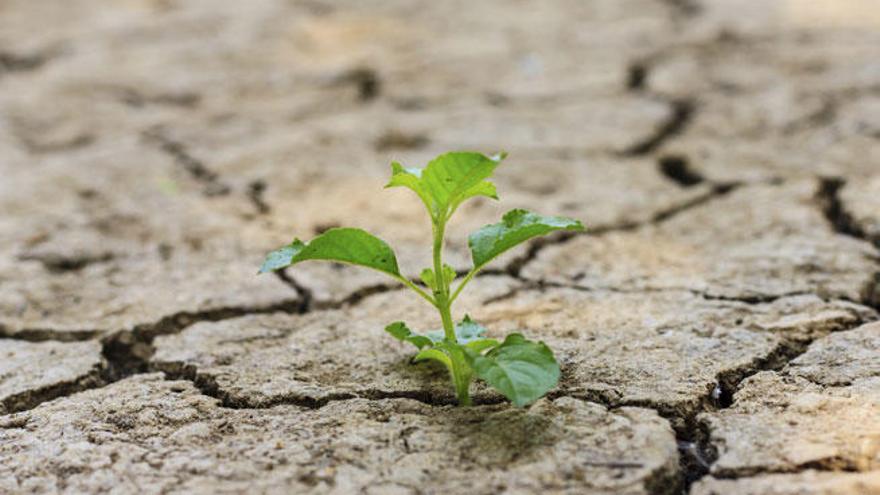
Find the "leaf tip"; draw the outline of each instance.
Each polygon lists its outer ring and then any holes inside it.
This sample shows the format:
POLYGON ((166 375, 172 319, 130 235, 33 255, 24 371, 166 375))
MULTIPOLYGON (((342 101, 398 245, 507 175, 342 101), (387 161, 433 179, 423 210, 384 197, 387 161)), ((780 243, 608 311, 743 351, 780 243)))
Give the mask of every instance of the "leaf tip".
POLYGON ((490 157, 491 160, 496 162, 500 162, 507 158, 509 152, 502 150, 495 154, 490 157))
POLYGON ((388 182, 384 187, 386 189, 394 187, 398 185, 394 182, 396 176, 402 173, 405 173, 405 169, 401 163, 397 161, 392 161, 390 165, 391 165, 391 176, 388 182))

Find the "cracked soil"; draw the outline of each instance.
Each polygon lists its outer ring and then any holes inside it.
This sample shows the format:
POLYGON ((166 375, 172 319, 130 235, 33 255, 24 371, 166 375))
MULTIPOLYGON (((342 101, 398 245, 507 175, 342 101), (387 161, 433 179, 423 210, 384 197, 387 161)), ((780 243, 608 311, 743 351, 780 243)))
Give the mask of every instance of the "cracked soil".
POLYGON ((0 0, 0 493, 632 494, 757 495, 880 494, 880 177, 880 4, 875 0, 597 0, 445 2, 364 1, 0 0), (366 228, 394 246, 407 277, 429 265, 430 229, 417 200, 398 190, 382 191, 392 158, 414 167, 447 149, 508 150, 510 157, 496 174, 502 204, 479 200, 464 205, 449 233, 448 262, 461 273, 470 266, 465 235, 515 207, 581 218, 589 230, 540 239, 504 257, 465 291, 456 310, 486 324, 492 337, 518 330, 553 347, 563 371, 558 388, 529 408, 516 409, 488 387, 474 386, 475 407, 457 409, 443 369, 410 362, 411 350, 382 333, 384 325, 399 318, 420 329, 439 325, 429 306, 373 273, 335 264, 303 264, 272 277, 254 275, 265 253, 297 236, 308 238, 340 224, 366 228))

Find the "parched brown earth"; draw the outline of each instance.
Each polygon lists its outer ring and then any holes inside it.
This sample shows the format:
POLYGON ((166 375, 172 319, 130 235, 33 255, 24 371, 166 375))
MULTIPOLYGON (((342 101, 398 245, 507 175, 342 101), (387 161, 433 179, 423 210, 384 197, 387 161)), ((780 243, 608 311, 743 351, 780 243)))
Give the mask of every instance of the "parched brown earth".
POLYGON ((649 493, 673 481, 678 459, 672 429, 656 412, 637 408, 610 409, 573 398, 543 399, 525 412, 502 405, 462 409, 429 405, 409 399, 352 399, 313 409, 285 405, 267 409, 228 409, 198 391, 190 382, 168 381, 158 374, 130 377, 109 386, 52 402, 25 414, 3 419, 4 439, 0 452, 17 460, 0 468, 0 487, 10 490, 91 492, 113 490, 164 493, 218 492, 417 493, 426 489, 446 493, 550 490, 573 493, 588 488, 598 493, 649 493), (52 449, 51 459, 46 459, 45 444, 55 444, 62 437, 65 444, 52 449))
POLYGON ((681 494, 880 494, 880 325, 880 198, 880 7, 875 0, 596 0, 482 2, 129 0, 116 2, 0 0, 0 493, 514 493, 681 494), (410 277, 430 264, 425 214, 405 191, 382 191, 391 159, 415 166, 448 149, 510 152, 496 179, 504 204, 476 200, 464 206, 450 230, 449 261, 458 271, 469 268, 466 234, 515 206, 580 218, 590 227, 585 234, 552 236, 509 254, 470 287, 455 310, 485 323, 494 337, 517 329, 552 346, 564 372, 558 388, 529 408, 516 410, 488 387, 474 386, 475 407, 457 409, 442 369, 410 362, 411 349, 383 335, 384 324, 399 319, 426 331, 439 325, 428 306, 377 275, 334 264, 302 265, 279 276, 254 274, 266 250, 343 224, 363 227, 390 241, 410 277))

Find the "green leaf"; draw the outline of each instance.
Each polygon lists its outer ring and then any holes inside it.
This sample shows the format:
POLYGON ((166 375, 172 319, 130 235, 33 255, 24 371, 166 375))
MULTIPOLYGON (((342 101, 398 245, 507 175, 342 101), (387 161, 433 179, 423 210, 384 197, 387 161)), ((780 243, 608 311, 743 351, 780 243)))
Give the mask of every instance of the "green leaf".
POLYGON ((496 347, 501 343, 497 341, 498 340, 485 338, 486 339, 481 339, 470 342, 465 345, 466 348, 472 351, 480 354, 489 349, 496 347))
POLYGON ((443 264, 443 269, 445 281, 447 285, 454 281, 457 275, 456 270, 447 264, 443 264))
POLYGON ((290 265, 293 257, 302 249, 301 247, 302 243, 296 238, 291 244, 278 249, 269 253, 266 258, 259 271, 259 273, 264 273, 284 268, 290 265))
POLYGON ((428 288, 433 289, 435 288, 435 282, 434 271, 428 268, 424 268, 420 274, 420 278, 422 281, 428 288))
POLYGON ((498 200, 497 190, 494 183, 487 181, 483 181, 468 189, 463 196, 467 198, 477 196, 483 196, 498 200))
POLYGON ((398 321, 386 326, 385 331, 401 341, 408 342, 412 344, 421 350, 426 347, 432 346, 434 343, 431 338, 423 335, 416 334, 409 329, 404 322, 398 321))
POLYGON ((421 179, 422 173, 422 169, 416 168, 405 168, 398 162, 392 162, 392 176, 388 184, 384 188, 401 187, 405 187, 415 192, 420 198, 433 217, 433 201, 430 195, 423 185, 421 179))
POLYGON ((297 238, 290 244, 268 254, 267 258, 260 269, 260 273, 270 272, 308 260, 325 260, 345 263, 362 266, 387 273, 399 279, 400 275, 396 257, 392 249, 382 240, 360 229, 348 228, 334 228, 313 239, 310 243, 304 243, 297 238))
POLYGON ((451 210, 450 214, 456 210, 461 203, 473 197, 482 196, 497 200, 499 199, 495 184, 488 181, 483 181, 466 190, 455 202, 451 204, 451 210))
POLYGON ((455 326, 456 340, 461 344, 466 344, 483 338, 482 335, 486 332, 486 328, 472 320, 469 315, 465 315, 464 320, 455 326))
POLYGON ((451 358, 444 352, 436 348, 429 348, 421 351, 413 358, 413 362, 420 362, 426 360, 433 360, 438 361, 445 365, 448 370, 452 373, 453 366, 451 358))
POLYGON ((503 343, 489 352, 484 356, 472 351, 468 352, 468 361, 475 375, 503 394, 517 406, 522 407, 542 397, 557 384, 560 376, 560 369, 550 349, 542 342, 537 343, 527 340, 520 334, 510 334, 503 343))
POLYGON ((502 217, 502 222, 485 226, 469 236, 469 246, 471 250, 475 270, 479 270, 499 255, 521 243, 533 238, 559 230, 580 231, 584 229, 580 221, 564 217, 544 216, 529 212, 522 209, 516 209, 508 212, 502 217))
MULTIPOLYGON (((486 328, 470 319, 467 314, 463 321, 455 325, 454 329, 457 342, 463 345, 480 340, 485 340, 482 336, 486 331, 486 328)), ((434 330, 426 333, 426 336, 436 343, 442 342, 445 338, 445 334, 443 330, 434 330)))
POLYGON ((444 340, 435 345, 434 349, 441 350, 449 359, 449 368, 454 383, 456 387, 468 387, 473 378, 473 371, 469 364, 467 351, 464 346, 444 340))
POLYGON ((392 163, 392 177, 386 187, 406 187, 414 191, 422 200, 434 220, 446 220, 464 200, 476 196, 485 196, 497 199, 497 193, 494 185, 487 180, 506 155, 500 154, 490 158, 482 154, 473 152, 450 152, 438 156, 423 169, 407 168, 396 162, 392 163))
MULTIPOLYGON (((434 272, 431 268, 425 268, 420 274, 420 279, 424 282, 426 286, 435 291, 439 289, 436 283, 434 272)), ((451 266, 444 264, 443 268, 445 280, 447 284, 451 283, 457 275, 457 273, 451 266)))

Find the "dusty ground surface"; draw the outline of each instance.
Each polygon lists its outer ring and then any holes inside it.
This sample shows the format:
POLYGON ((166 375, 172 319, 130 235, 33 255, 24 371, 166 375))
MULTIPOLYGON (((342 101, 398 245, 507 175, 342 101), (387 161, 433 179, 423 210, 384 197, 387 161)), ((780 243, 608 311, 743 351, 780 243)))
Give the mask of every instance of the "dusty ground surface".
POLYGON ((323 493, 880 494, 880 325, 880 175, 880 4, 875 0, 654 0, 423 2, 384 1, 0 0, 0 493, 323 493), (403 317, 416 329, 438 325, 426 305, 371 273, 333 265, 304 265, 279 276, 254 276, 265 251, 341 224, 367 228, 395 246, 408 275, 428 265, 426 220, 415 200, 402 191, 381 191, 392 158, 414 166, 449 148, 511 152, 497 179, 504 203, 470 202, 451 229, 450 264, 467 269, 466 233, 516 206, 578 217, 590 227, 583 235, 556 236, 513 253, 471 287, 457 309, 487 324, 493 336, 517 329, 555 348, 564 375, 556 391, 526 410, 515 410, 488 388, 475 386, 475 408, 456 409, 442 369, 409 363, 410 350, 382 334, 384 324, 403 317))

